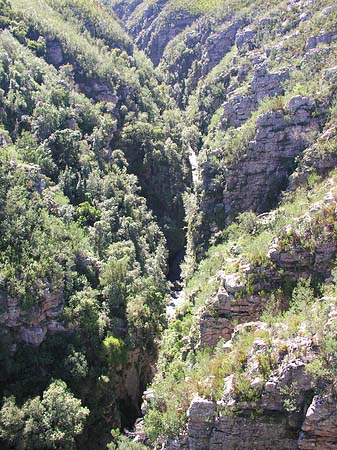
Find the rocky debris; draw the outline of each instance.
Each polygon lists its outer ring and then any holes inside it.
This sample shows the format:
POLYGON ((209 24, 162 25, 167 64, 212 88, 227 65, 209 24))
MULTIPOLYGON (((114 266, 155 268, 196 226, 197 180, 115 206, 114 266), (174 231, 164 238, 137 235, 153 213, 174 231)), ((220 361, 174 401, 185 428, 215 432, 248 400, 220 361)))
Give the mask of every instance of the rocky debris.
POLYGON ((31 189, 37 192, 41 193, 45 190, 46 186, 46 182, 44 176, 42 175, 40 166, 36 165, 32 165, 25 164, 24 169, 29 178, 31 182, 31 189))
POLYGON ((151 402, 154 398, 154 391, 151 389, 150 389, 143 392, 141 410, 144 416, 149 409, 151 405, 151 402))
POLYGON ((308 66, 311 64, 319 63, 327 58, 328 58, 335 53, 337 46, 337 45, 329 45, 331 46, 317 47, 307 51, 304 56, 301 63, 304 67, 306 65, 308 66))
POLYGON ((174 290, 171 292, 170 301, 166 309, 166 313, 168 321, 174 320, 176 318, 176 314, 177 310, 178 309, 184 304, 185 300, 185 292, 181 288, 177 290, 174 290))
POLYGON ((162 448, 162 450, 189 450, 187 438, 183 437, 180 438, 175 440, 171 440, 166 443, 162 448))

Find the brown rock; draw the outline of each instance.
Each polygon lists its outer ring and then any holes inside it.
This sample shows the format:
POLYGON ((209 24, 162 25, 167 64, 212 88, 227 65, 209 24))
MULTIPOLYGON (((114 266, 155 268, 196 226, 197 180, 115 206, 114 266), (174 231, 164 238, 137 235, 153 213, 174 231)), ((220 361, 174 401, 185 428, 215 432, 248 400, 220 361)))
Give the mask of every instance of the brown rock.
POLYGON ((298 448, 302 450, 309 450, 313 449, 318 450, 337 450, 337 417, 336 400, 329 396, 322 397, 318 396, 315 396, 307 412, 302 428, 302 432, 300 436, 298 448))
POLYGON ((188 411, 189 423, 188 422, 189 450, 209 450, 209 438, 214 425, 216 410, 216 405, 213 401, 206 400, 198 396, 195 396, 188 411))

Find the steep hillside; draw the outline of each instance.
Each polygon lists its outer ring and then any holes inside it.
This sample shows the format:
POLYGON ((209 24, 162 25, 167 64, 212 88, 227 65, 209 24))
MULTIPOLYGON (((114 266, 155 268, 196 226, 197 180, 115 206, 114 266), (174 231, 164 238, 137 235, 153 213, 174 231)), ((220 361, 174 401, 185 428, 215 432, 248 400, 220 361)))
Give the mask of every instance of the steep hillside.
POLYGON ((6 450, 39 449, 84 450, 122 449, 219 450, 337 449, 336 381, 337 347, 337 171, 337 5, 331 0, 250 1, 239 0, 0 0, 0 391, 0 446, 6 450))
POLYGON ((184 238, 181 232, 184 216, 181 197, 190 179, 186 150, 188 142, 182 133, 180 112, 171 103, 164 86, 159 83, 152 70, 151 64, 136 51, 118 23, 96 2, 75 2, 61 1, 45 3, 45 9, 41 7, 41 2, 12 1, 13 14, 17 15, 20 24, 24 22, 21 40, 28 39, 28 47, 41 40, 45 46, 43 58, 57 69, 71 64, 75 84, 93 103, 107 105, 107 112, 113 123, 108 133, 110 150, 123 150, 130 165, 130 171, 138 176, 143 192, 165 231, 172 253, 182 248, 184 238), (171 158, 174 171, 166 171, 171 165, 171 158), (153 172, 160 166, 161 173, 153 172))
POLYGON ((163 336, 156 377, 144 397, 145 431, 139 426, 137 435, 153 448, 182 449, 255 449, 337 448, 335 405, 335 321, 336 193, 336 70, 337 12, 334 2, 223 2, 205 4, 198 11, 192 2, 167 2, 156 11, 157 2, 142 2, 125 16, 120 13, 124 2, 116 2, 114 9, 134 37, 157 66, 157 71, 168 86, 179 107, 184 110, 187 123, 199 132, 194 165, 194 191, 186 196, 185 204, 188 223, 187 252, 184 265, 185 287, 180 298, 185 299, 163 336), (174 30, 156 56, 141 39, 146 35, 149 42, 154 42, 172 26, 174 30), (189 20, 183 31, 176 25, 172 11, 178 11, 189 20), (135 30, 134 21, 137 16, 138 24, 148 20, 144 31, 135 30), (198 17, 189 19, 192 12, 198 17))
MULTIPOLYGON (((46 392, 53 379, 62 379, 75 396, 90 410, 66 440, 53 429, 53 424, 45 425, 27 402, 21 411, 21 426, 13 405, 3 404, 1 436, 1 448, 66 448, 83 447, 102 449, 111 438, 109 430, 133 423, 139 413, 139 404, 142 392, 151 378, 156 354, 156 342, 165 323, 165 307, 168 285, 166 281, 168 252, 165 236, 172 256, 184 246, 182 195, 191 181, 188 164, 188 137, 184 135, 180 112, 172 104, 165 88, 157 79, 150 64, 133 46, 131 41, 114 18, 96 2, 70 1, 33 1, 1 1, 0 36, 0 140, 1 151, 0 220, 1 388, 2 396, 14 395, 18 404, 46 392)), ((67 414, 60 404, 60 416, 67 414)))

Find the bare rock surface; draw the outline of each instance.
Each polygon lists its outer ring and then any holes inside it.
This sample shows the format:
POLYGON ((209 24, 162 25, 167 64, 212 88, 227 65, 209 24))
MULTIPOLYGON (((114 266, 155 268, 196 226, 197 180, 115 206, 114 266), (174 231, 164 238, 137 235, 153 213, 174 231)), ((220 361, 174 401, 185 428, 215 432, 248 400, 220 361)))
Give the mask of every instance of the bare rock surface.
POLYGON ((66 331, 63 325, 58 320, 63 308, 63 297, 62 292, 52 292, 46 291, 44 300, 30 308, 23 308, 17 299, 12 298, 0 293, 0 324, 8 330, 15 334, 18 340, 27 344, 38 346, 42 343, 48 333, 62 332, 66 331))
POLYGON ((330 396, 315 396, 312 401, 308 410, 302 427, 302 431, 300 436, 298 448, 302 450, 308 450, 312 449, 323 450, 335 450, 337 447, 337 421, 336 400, 330 396))

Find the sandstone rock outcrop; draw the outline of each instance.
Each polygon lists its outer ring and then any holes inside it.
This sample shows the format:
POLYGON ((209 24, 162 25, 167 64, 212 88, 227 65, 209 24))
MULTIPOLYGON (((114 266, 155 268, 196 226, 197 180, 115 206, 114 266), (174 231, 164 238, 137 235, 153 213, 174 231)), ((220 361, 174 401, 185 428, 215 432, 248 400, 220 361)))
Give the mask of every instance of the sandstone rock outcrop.
MULTIPOLYGON (((336 425, 337 419, 332 396, 313 396, 313 386, 311 378, 306 372, 305 365, 315 357, 315 345, 310 338, 299 337, 288 339, 281 348, 278 339, 272 342, 272 346, 277 355, 277 367, 266 380, 260 379, 258 384, 255 377, 257 354, 269 346, 264 339, 256 338, 247 360, 248 376, 251 380, 252 389, 258 388, 259 393, 254 401, 243 401, 237 397, 233 388, 235 375, 225 380, 224 395, 223 400, 217 403, 197 396, 193 399, 188 415, 188 443, 176 441, 175 446, 168 445, 164 449, 215 450, 264 450, 327 449, 331 450, 336 448, 337 442, 336 425)), ((237 326, 233 335, 232 342, 244 329, 267 332, 266 325, 260 322, 237 326)))
POLYGON ((299 450, 308 450, 312 449, 323 450, 335 450, 337 447, 337 423, 336 400, 331 396, 327 395, 323 397, 315 396, 307 411, 300 436, 298 446, 299 450))
POLYGON ((287 79, 289 75, 287 70, 279 72, 269 72, 265 64, 261 64, 256 65, 249 89, 251 94, 244 95, 238 94, 234 91, 228 94, 228 101, 223 104, 223 111, 221 119, 221 126, 225 129, 231 127, 238 128, 244 124, 251 115, 253 111, 257 109, 260 101, 267 97, 276 97, 284 94, 284 90, 282 88, 282 83, 287 79))
POLYGON ((50 292, 46 290, 44 300, 35 305, 31 308, 27 309, 22 308, 22 307, 17 299, 11 298, 6 295, 0 293, 0 324, 12 334, 15 340, 36 346, 39 346, 43 341, 47 333, 65 332, 66 330, 61 322, 58 320, 63 308, 63 296, 62 292, 50 292))
POLYGON ((325 44, 329 45, 332 43, 337 41, 337 33, 331 32, 327 32, 329 33, 321 33, 318 35, 309 37, 306 44, 306 50, 308 51, 313 49, 317 47, 321 44, 325 44))
POLYGON ((304 151, 301 157, 299 165, 295 172, 290 176, 289 190, 294 190, 301 185, 305 185, 308 181, 310 176, 312 174, 324 177, 333 169, 337 166, 337 156, 334 150, 337 140, 337 132, 336 128, 333 124, 325 130, 315 144, 304 151), (323 146, 323 150, 319 148, 323 146))
MULTIPOLYGON (((201 207, 206 221, 205 232, 209 226, 214 232, 217 227, 216 222, 220 223, 222 227, 229 222, 240 212, 252 210, 261 213, 270 209, 276 202, 280 193, 288 184, 288 179, 294 168, 295 159, 310 143, 310 137, 321 130, 321 114, 316 112, 320 110, 312 99, 300 96, 294 96, 289 102, 286 108, 267 112, 257 118, 255 135, 248 145, 244 154, 239 154, 229 163, 211 163, 211 154, 207 156, 208 160, 200 165, 201 169, 202 187, 201 207)), ((221 160, 221 149, 214 151, 214 156, 221 160)))
POLYGON ((251 209, 263 212, 271 206, 277 197, 278 193, 286 183, 293 160, 308 144, 308 137, 311 132, 319 131, 319 120, 312 116, 315 106, 311 99, 299 98, 292 98, 289 104, 289 114, 288 118, 283 111, 271 111, 260 116, 257 120, 256 125, 257 129, 255 139, 249 143, 247 154, 238 166, 234 165, 226 170, 223 203, 226 214, 234 214, 239 204, 242 211, 251 209))
POLYGON ((208 445, 211 433, 214 426, 214 423, 216 411, 216 405, 214 402, 206 400, 196 396, 192 402, 188 414, 189 419, 188 430, 189 437, 188 444, 190 450, 206 450, 210 447, 208 445))
MULTIPOLYGON (((267 281, 262 284, 259 282, 254 286, 249 287, 251 293, 247 294, 247 282, 249 278, 250 270, 249 266, 242 269, 242 278, 238 277, 237 274, 227 275, 223 275, 219 274, 220 280, 220 287, 214 299, 203 308, 198 321, 200 333, 200 345, 205 346, 214 347, 220 339, 229 340, 234 330, 234 324, 249 322, 253 320, 257 320, 261 313, 267 300, 268 299, 257 294, 264 289, 270 289, 271 284, 267 281)), ((268 280, 268 275, 266 270, 265 276, 266 280, 268 280)))

